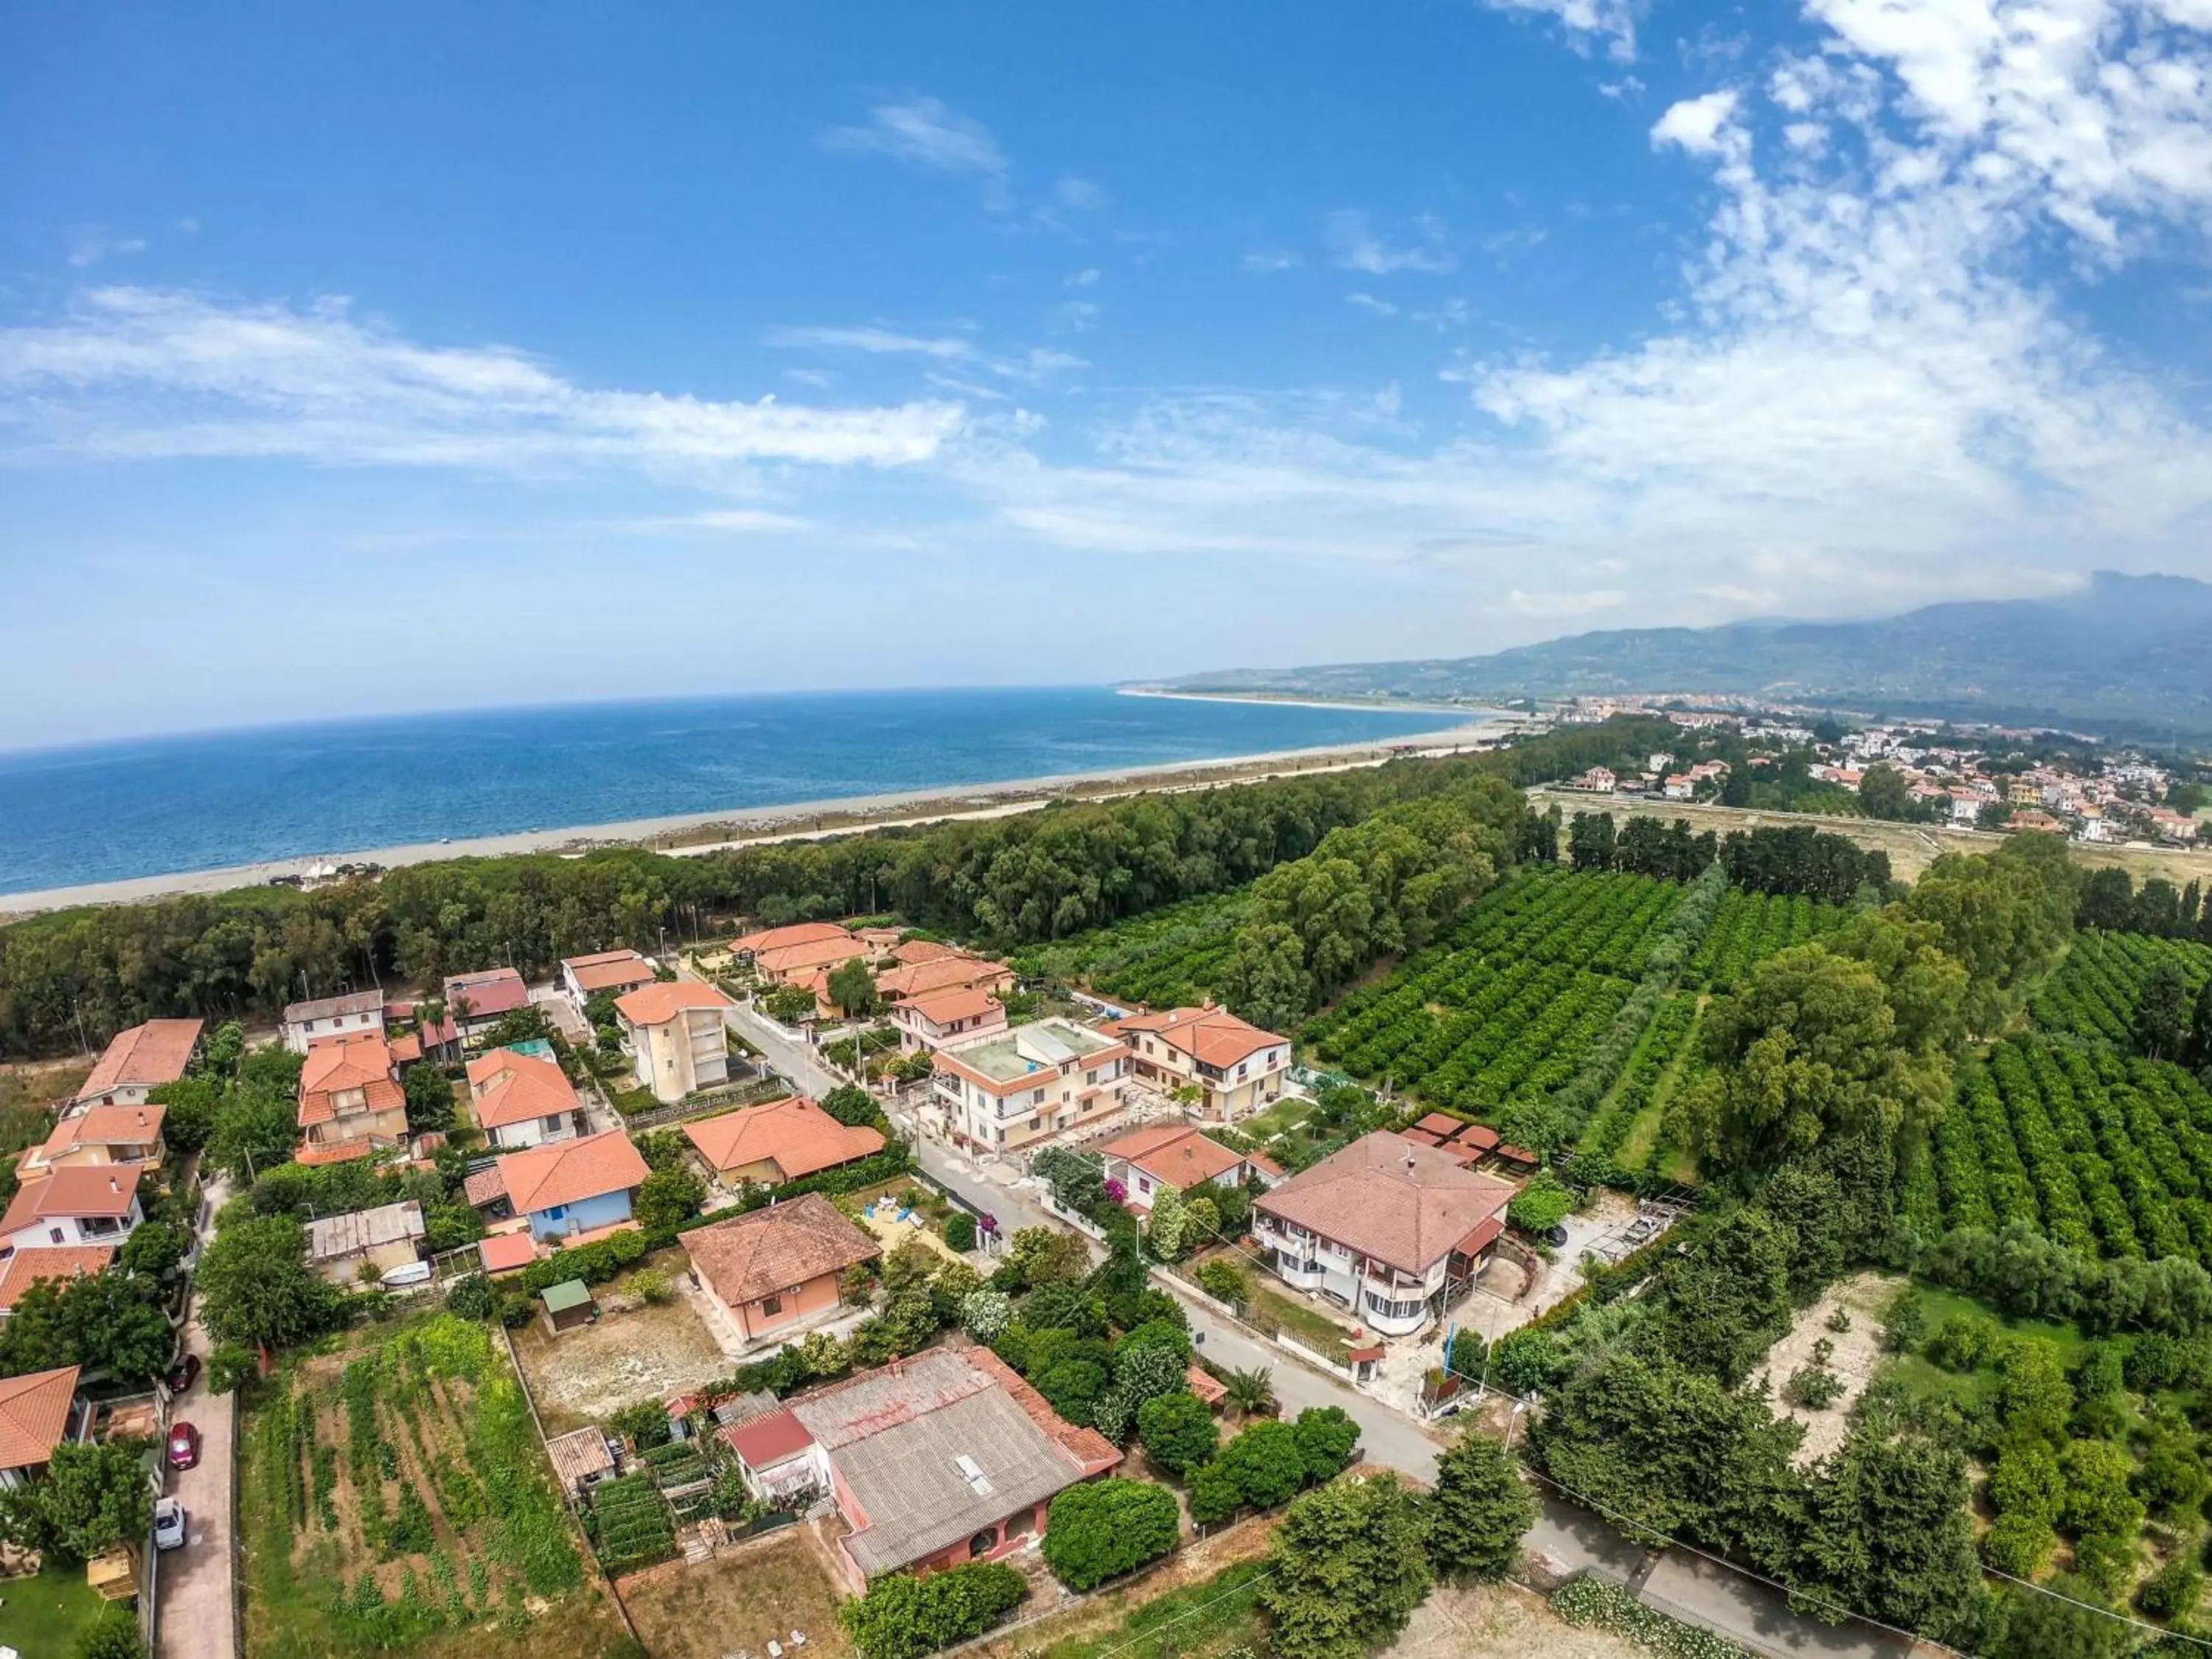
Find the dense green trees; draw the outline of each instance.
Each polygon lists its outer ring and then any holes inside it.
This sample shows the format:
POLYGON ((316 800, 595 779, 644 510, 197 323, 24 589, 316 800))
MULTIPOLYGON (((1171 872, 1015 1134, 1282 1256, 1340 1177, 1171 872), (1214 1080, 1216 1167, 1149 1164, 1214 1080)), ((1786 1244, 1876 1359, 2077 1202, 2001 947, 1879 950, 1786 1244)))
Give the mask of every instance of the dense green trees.
POLYGON ((1016 1569, 996 1562, 971 1562, 919 1578, 901 1572, 876 1580, 863 1597, 843 1601, 839 1614, 862 1659, 915 1659, 984 1632, 1006 1617, 1021 1601, 1027 1585, 1016 1569))
POLYGON ((1436 1482, 1426 1504, 1426 1547, 1431 1562, 1440 1577, 1474 1582, 1493 1582, 1505 1577, 1518 1559, 1522 1539, 1536 1517, 1536 1500, 1511 1455, 1489 1436, 1470 1430, 1439 1456, 1436 1482))
POLYGON ((1149 1460, 1170 1475, 1179 1479, 1212 1459, 1219 1447, 1219 1432, 1209 1407, 1187 1391, 1163 1395, 1146 1401, 1138 1412, 1138 1437, 1149 1460))
POLYGON ((1297 1500, 1285 1514, 1270 1544, 1271 1576, 1261 1585, 1258 1598, 1271 1619, 1270 1650, 1282 1659, 1352 1659, 1384 1644, 1403 1629, 1429 1589, 1431 1576, 1424 1545, 1425 1529, 1420 1501, 1389 1474, 1323 1486, 1297 1500))
POLYGON ((1151 1482, 1115 1477, 1081 1483, 1060 1493, 1052 1502, 1042 1550, 1048 1565, 1072 1589, 1083 1592, 1164 1556, 1176 1546, 1180 1512, 1172 1490, 1151 1482))
POLYGON ((55 1448, 43 1479, 0 1492, 0 1540, 29 1549, 46 1551, 72 1563, 82 1563, 124 1540, 143 1540, 151 1525, 152 1496, 140 1459, 143 1442, 114 1441, 98 1443, 65 1443, 55 1448))
POLYGON ((35 1283, 20 1296, 11 1317, 0 1323, 0 1376, 13 1376, 76 1364, 89 1372, 106 1371, 125 1384, 142 1384, 167 1369, 176 1343, 161 1305, 157 1277, 129 1272, 111 1272, 35 1283))
POLYGON ((329 1329, 342 1299, 339 1292, 307 1264, 305 1228, 288 1216, 276 1215, 239 1220, 222 1228, 204 1255, 197 1277, 204 1323, 218 1342, 282 1348, 329 1329))

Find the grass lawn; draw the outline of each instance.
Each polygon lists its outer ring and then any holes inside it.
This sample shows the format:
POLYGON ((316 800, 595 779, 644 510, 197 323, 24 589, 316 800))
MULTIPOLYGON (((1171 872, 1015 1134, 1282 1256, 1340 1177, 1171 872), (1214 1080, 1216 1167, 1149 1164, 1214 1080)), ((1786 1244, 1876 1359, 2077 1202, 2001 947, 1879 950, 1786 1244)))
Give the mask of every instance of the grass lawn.
POLYGON ((848 1659, 853 1650, 836 1611, 842 1595, 804 1522, 762 1539, 730 1555, 694 1565, 677 1559, 619 1580, 621 1595, 652 1659, 714 1659, 736 1650, 763 1655, 770 1638, 789 1644, 791 1631, 803 1632, 808 1639, 804 1653, 828 1659, 848 1659))
POLYGON ((1237 1647, 1257 1648, 1263 1644, 1264 1624, 1255 1595, 1265 1562, 1248 1559, 1150 1600, 1138 1601, 1144 1585, 1120 1599, 1121 1617, 1111 1622, 1098 1621, 1091 1607, 1081 1610, 1092 1617, 1077 1621, 1079 1627, 1055 1634, 1054 1620, 1018 1632, 1021 1652, 1044 1659, 1098 1659, 1109 1653, 1120 1659, 1212 1659, 1237 1647))
POLYGON ((1265 1325, 1269 1318, 1294 1336, 1305 1340, 1342 1364, 1350 1346, 1347 1327, 1293 1298, 1283 1296, 1258 1283, 1255 1274, 1252 1308, 1267 1316, 1255 1322, 1265 1325))
POLYGON ((12 1646, 26 1656, 65 1656, 72 1651, 76 1631, 92 1618, 102 1604, 100 1597, 88 1587, 82 1566, 56 1567, 28 1578, 0 1579, 0 1644, 12 1646))
POLYGON ((1917 1298, 1925 1315, 1925 1328, 1930 1335, 1948 1319, 1958 1316, 1978 1316, 1993 1320, 2008 1334, 2040 1338, 2058 1345, 2064 1364, 2070 1369, 2078 1363, 2090 1340, 2071 1323, 2037 1319, 2013 1318, 2002 1314, 1976 1298, 1956 1291, 1923 1285, 1916 1285, 1917 1298))

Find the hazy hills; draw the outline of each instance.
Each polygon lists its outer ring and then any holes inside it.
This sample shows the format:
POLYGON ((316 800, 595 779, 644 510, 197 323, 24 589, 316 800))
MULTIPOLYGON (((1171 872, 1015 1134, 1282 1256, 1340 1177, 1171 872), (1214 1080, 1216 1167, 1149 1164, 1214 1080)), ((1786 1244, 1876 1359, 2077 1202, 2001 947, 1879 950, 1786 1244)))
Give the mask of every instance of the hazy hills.
POLYGON ((1930 715, 2078 726, 2153 738, 2212 735, 2212 585, 2184 577, 2097 573, 2084 588, 2051 599, 1942 603, 1884 619, 1838 623, 1740 623, 1705 629, 1671 628, 1593 632, 1473 658, 1206 672, 1170 683, 1172 690, 1502 699, 1662 691, 1730 693, 1845 707, 1893 715, 1930 715))

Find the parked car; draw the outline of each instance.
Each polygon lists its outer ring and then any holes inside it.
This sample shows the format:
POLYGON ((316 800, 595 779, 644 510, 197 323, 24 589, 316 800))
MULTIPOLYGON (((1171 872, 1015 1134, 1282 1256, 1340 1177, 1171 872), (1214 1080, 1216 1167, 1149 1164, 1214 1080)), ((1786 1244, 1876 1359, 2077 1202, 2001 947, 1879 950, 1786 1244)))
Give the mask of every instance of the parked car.
POLYGON ((156 1549, 164 1551, 180 1547, 186 1540, 186 1512, 181 1501, 173 1497, 164 1497, 156 1502, 154 1510, 153 1532, 156 1549))
POLYGON ((196 1466, 200 1455, 200 1437, 197 1428, 188 1421, 179 1421, 173 1425, 168 1440, 168 1464, 173 1470, 187 1470, 196 1466))
POLYGON ((167 1374, 167 1385, 173 1395, 180 1395, 189 1390, 197 1380, 204 1364, 198 1355, 187 1352, 167 1374))

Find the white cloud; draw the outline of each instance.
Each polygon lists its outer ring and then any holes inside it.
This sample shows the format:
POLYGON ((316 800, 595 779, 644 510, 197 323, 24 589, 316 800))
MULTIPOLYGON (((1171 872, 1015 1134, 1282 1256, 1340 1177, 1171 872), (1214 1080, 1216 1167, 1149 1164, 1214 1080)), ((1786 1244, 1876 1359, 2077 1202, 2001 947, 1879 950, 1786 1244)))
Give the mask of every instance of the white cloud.
POLYGON ((1455 268, 1456 258, 1445 246, 1443 226, 1431 216, 1419 216, 1407 227, 1412 234, 1408 240, 1395 246, 1375 231, 1364 213, 1346 210, 1331 214, 1327 223, 1327 236, 1338 267, 1380 276, 1403 270, 1432 273, 1447 272, 1455 268))
POLYGON ((1053 307, 1050 313, 1053 326, 1059 331, 1069 333, 1086 333, 1096 326, 1103 309, 1097 303, 1084 301, 1069 301, 1053 307))
POLYGON ((720 478, 743 464, 775 461, 898 465, 926 459, 960 428, 964 415, 957 403, 839 409, 587 388, 567 380, 535 359, 504 347, 422 346, 331 298, 303 310, 276 304, 229 306, 196 294, 112 287, 84 292, 54 321, 0 329, 0 386, 14 395, 0 424, 0 448, 26 458, 289 457, 331 464, 458 466, 517 471, 580 461, 720 478))
POLYGON ((650 534, 769 534, 800 532, 816 528, 814 522, 802 516, 763 509, 731 508, 702 510, 682 514, 653 516, 611 523, 604 528, 650 534))
POLYGON ((1070 288, 1086 288, 1096 287, 1101 279, 1101 271, 1097 268, 1092 266, 1071 274, 1064 279, 1064 285, 1070 288))
POLYGON ((1395 316, 1398 314, 1399 307, 1369 293, 1354 291, 1345 295, 1346 303, 1382 316, 1395 316))
POLYGON ((938 358, 953 358, 967 356, 972 349, 970 341, 958 337, 915 337, 882 328, 865 326, 800 326, 776 328, 767 336, 769 344, 783 347, 860 350, 872 355, 909 354, 938 358))
POLYGON ((1670 105, 1650 131, 1654 144, 1674 143, 1697 155, 1718 154, 1737 106, 1737 93, 1724 88, 1670 105))
POLYGON ((142 238, 123 238, 113 236, 98 226, 83 226, 72 228, 68 234, 67 262, 74 268, 88 269, 112 257, 142 253, 149 244, 142 238))
POLYGON ((1636 0, 1482 0, 1492 10, 1540 12, 1555 17, 1568 32, 1571 40, 1579 49, 1600 46, 1613 58, 1625 62, 1636 57, 1636 20, 1641 8, 1636 0))
POLYGON ((1243 269, 1262 274, 1271 274, 1298 267, 1303 264, 1302 256, 1293 252, 1283 250, 1264 250, 1246 254, 1243 260, 1243 269))
POLYGON ((1063 176, 1055 182, 1052 192, 1053 200, 1058 206, 1079 212, 1096 212, 1103 210, 1109 202, 1107 191, 1094 181, 1077 176, 1063 176))
POLYGON ((952 109, 936 98, 925 96, 872 107, 866 125, 835 127, 822 134, 820 144, 836 154, 884 155, 927 172, 976 177, 984 182, 986 206, 1002 211, 1012 204, 1006 184, 1009 161, 986 125, 952 109))

